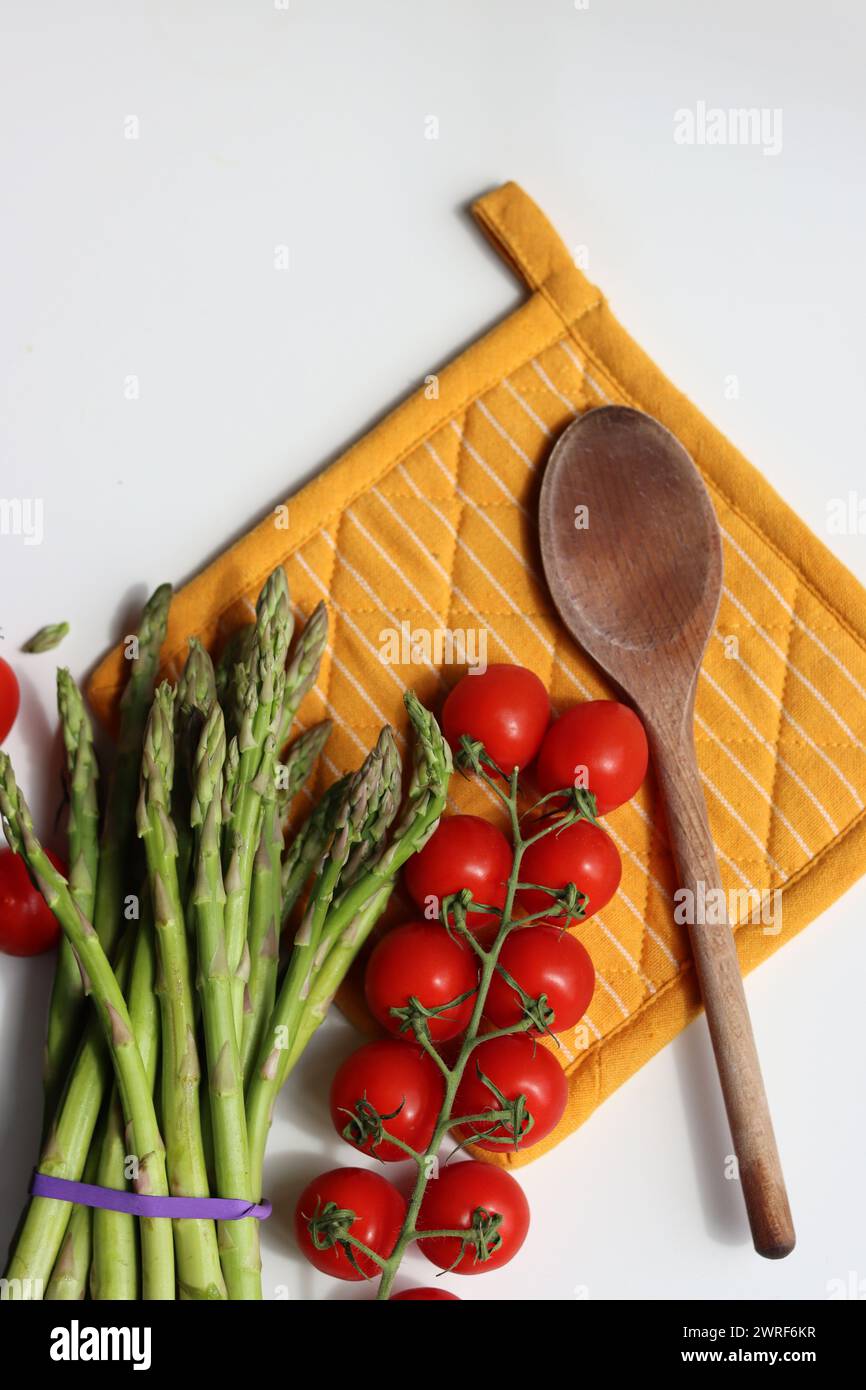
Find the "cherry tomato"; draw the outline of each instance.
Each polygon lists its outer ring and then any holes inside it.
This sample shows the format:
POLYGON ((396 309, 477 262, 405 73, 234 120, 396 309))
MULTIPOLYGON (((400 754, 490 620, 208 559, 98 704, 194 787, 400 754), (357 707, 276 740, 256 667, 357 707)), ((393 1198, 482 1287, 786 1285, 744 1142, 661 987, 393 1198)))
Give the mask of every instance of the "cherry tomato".
POLYGON ((598 813, 604 814, 622 805, 634 795, 645 778, 648 764, 648 743, 642 723, 632 709, 616 701, 597 700, 581 703, 568 710, 550 726, 544 738, 535 768, 535 780, 542 795, 575 785, 585 787, 595 794, 598 813))
POLYGON ((427 1287, 419 1287, 406 1290, 398 1294, 392 1295, 389 1301, 461 1301, 458 1296, 446 1290, 427 1287))
POLYGON ((433 1264, 458 1274, 473 1275, 499 1268, 510 1261, 524 1243, 529 1227, 529 1206, 523 1190, 507 1171, 475 1160, 443 1165, 438 1176, 428 1183, 417 1221, 418 1230, 466 1230, 468 1235, 477 1226, 487 1232, 487 1258, 481 1258, 478 1252, 479 1240, 467 1244, 457 1237, 444 1237, 419 1240, 419 1248, 433 1264), (494 1232, 491 1228, 495 1215, 501 1218, 494 1232))
POLYGON ((336 1073, 330 1093, 331 1115, 336 1131, 357 1149, 384 1161, 405 1161, 408 1155, 395 1144, 383 1139, 376 1145, 372 1134, 362 1137, 355 1107, 360 1100, 377 1113, 387 1131, 419 1152, 424 1152, 429 1145, 443 1099, 444 1079, 436 1065, 419 1045, 390 1039, 372 1042, 360 1048, 344 1061, 336 1073))
POLYGON ((534 1122, 529 1126, 525 1120, 515 1142, 514 1128, 506 1123, 492 1125, 484 1120, 460 1128, 461 1134, 483 1136, 472 1140, 477 1146, 496 1152, 530 1148, 553 1130, 562 1117, 567 1102, 568 1086, 564 1071, 552 1052, 531 1038, 517 1034, 492 1039, 477 1046, 470 1057, 457 1091, 453 1113, 457 1116, 475 1114, 502 1109, 501 1103, 479 1073, 479 1068, 509 1103, 524 1095, 528 1112, 534 1122))
POLYGON ((18 682, 12 667, 2 658, 0 658, 0 745, 6 739, 16 719, 20 704, 20 692, 18 682))
POLYGON ((300 1250, 315 1268, 336 1278, 352 1281, 375 1277, 380 1271, 374 1261, 355 1248, 352 1255, 359 1268, 353 1265, 348 1256, 346 1243, 338 1240, 327 1248, 317 1249, 308 1225, 311 1218, 327 1216, 328 1210, 351 1213, 343 1229, 386 1260, 392 1252, 405 1218, 406 1202, 396 1188, 382 1176, 366 1169, 348 1167, 327 1171, 308 1185, 299 1198, 295 1213, 295 1231, 300 1250))
MULTIPOLYGON (((599 826, 585 820, 579 820, 559 830, 554 830, 527 848, 521 863, 520 876, 522 882, 561 888, 572 882, 589 899, 584 920, 603 909, 617 890, 621 876, 621 860, 616 846, 608 834, 599 826)), ((517 899, 528 912, 540 911, 554 901, 539 889, 518 889, 517 899)))
POLYGON ((535 673, 521 666, 505 664, 492 664, 481 674, 464 676, 448 695, 443 708, 443 729, 447 740, 455 751, 459 749, 461 735, 466 734, 482 741, 488 754, 504 773, 510 774, 514 767, 525 768, 536 755, 550 719, 549 699, 544 686, 535 673))
MULTIPOLYGON (((426 845, 408 861, 405 871, 406 886, 416 905, 432 918, 437 917, 443 898, 464 888, 471 890, 474 901, 502 908, 505 902, 507 884, 513 861, 511 844, 500 830, 482 818, 470 815, 457 815, 443 819, 426 845)), ((467 924, 478 936, 497 929, 500 919, 496 914, 468 912, 467 924)))
MULTIPOLYGON (((450 937, 441 924, 427 921, 411 921, 387 933, 377 944, 368 962, 365 979, 366 998, 371 1013, 390 1033, 399 1034, 402 1021, 390 1013, 391 1007, 405 1007, 413 996, 426 1008, 439 1007, 477 988, 477 965, 471 947, 450 937)), ((435 1042, 450 1038, 465 1030, 471 1017, 474 1001, 472 997, 427 1020, 430 1038, 435 1042)))
MULTIPOLYGON (((594 991, 595 973, 591 958, 581 942, 558 926, 536 926, 512 931, 505 941, 499 956, 499 964, 531 998, 537 1000, 543 995, 555 1015, 549 1029, 555 1033, 563 1033, 577 1025, 587 1011, 594 991)), ((507 1028, 521 1021, 524 1015, 520 997, 498 969, 492 978, 485 1006, 486 1017, 497 1028, 507 1028)))
MULTIPOLYGON (((32 884, 23 858, 7 847, 0 850, 0 951, 13 956, 28 957, 43 953, 56 945, 61 931, 56 918, 45 902, 39 890, 32 884)), ((47 855, 52 864, 66 876, 66 865, 49 849, 47 855)))

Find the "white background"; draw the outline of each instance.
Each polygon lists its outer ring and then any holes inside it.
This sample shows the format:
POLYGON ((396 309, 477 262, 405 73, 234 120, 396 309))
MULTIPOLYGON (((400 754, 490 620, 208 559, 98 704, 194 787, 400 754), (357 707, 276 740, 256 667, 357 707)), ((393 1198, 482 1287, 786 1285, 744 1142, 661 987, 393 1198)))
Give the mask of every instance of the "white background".
MULTIPOLYGON (((0 495, 45 498, 45 543, 0 537, 0 648, 20 674, 24 707, 7 747, 47 829, 57 797, 53 656, 21 657, 18 644, 47 620, 73 623, 61 658, 82 676, 158 580, 181 581, 339 451, 411 387, 519 301, 521 291, 469 223, 466 202, 508 177, 522 182, 573 246, 588 247, 589 271, 628 328, 700 407, 732 437, 820 534, 830 501, 863 484, 863 269, 866 11, 854 1, 730 0, 724 5, 635 0, 492 0, 416 2, 205 0, 6 3, 0 68, 3 436, 0 495), (675 144, 674 111, 697 104, 782 108, 782 152, 675 144), (290 269, 274 269, 275 246, 289 246, 290 269), (124 398, 127 376, 139 377, 140 399, 124 398), (439 118, 439 140, 424 139, 427 116, 439 118), (139 139, 123 138, 128 116, 138 117, 139 139), (739 399, 724 395, 729 374, 739 379, 739 399)), ((520 1259, 484 1279, 446 1279, 464 1298, 826 1297, 830 1280, 865 1279, 863 1003, 866 888, 862 883, 747 983, 798 1228, 799 1249, 783 1264, 767 1264, 751 1253, 736 1188, 718 1177, 727 1141, 702 1021, 645 1068, 572 1139, 523 1174, 535 1224, 520 1259)), ((285 1284, 294 1298, 367 1295, 314 1275, 294 1257, 290 1229, 292 1203, 303 1179, 351 1156, 329 1133, 322 1100, 337 1059, 353 1045, 346 1024, 332 1021, 281 1099, 265 1183, 277 1209, 265 1232, 266 1289, 285 1284)), ((50 965, 2 959, 0 1239, 11 1229, 36 1149, 41 1031, 50 965)), ((863 537, 832 537, 830 542, 866 581, 863 537)), ((430 1267, 415 1255, 407 1272, 421 1282, 430 1267)))

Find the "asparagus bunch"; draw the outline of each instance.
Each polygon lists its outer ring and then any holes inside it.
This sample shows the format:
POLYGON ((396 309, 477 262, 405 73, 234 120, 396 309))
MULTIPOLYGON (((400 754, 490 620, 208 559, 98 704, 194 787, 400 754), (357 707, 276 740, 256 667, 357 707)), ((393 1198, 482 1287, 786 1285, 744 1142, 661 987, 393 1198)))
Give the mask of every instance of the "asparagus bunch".
MULTIPOLYGON (((160 585, 144 607, 138 635, 127 640, 124 647, 130 663, 130 676, 121 701, 118 750, 96 857, 97 873, 92 922, 105 952, 111 955, 124 923, 124 898, 137 887, 136 868, 130 861, 141 742, 167 619, 171 588, 160 585)), ((41 1173, 80 1181, 113 1072, 98 1018, 89 1016, 76 1051, 62 1059, 55 1046, 56 1061, 48 1073, 51 1091, 58 1089, 57 1069, 66 1070, 66 1083, 44 1138, 38 1164, 41 1173)), ((28 1204, 14 1240, 7 1269, 10 1291, 39 1297, 48 1284, 73 1213, 68 1203, 38 1196, 28 1204)), ((67 752, 73 746, 73 766, 92 780, 92 788, 77 796, 70 792, 70 863, 74 884, 78 859, 72 847, 91 833, 77 820, 96 795, 96 762, 75 751, 79 742, 91 745, 90 727, 80 696, 70 679, 60 678, 60 712, 67 752)), ((49 1033, 64 1030, 69 986, 56 984, 52 999, 49 1033)), ((115 962, 119 974, 129 966, 128 942, 122 940, 115 962)), ((75 1243, 81 1248, 81 1235, 74 1231, 75 1243)), ((75 1226, 86 1223, 79 1214, 75 1226)), ((74 1040, 74 1028, 66 1034, 74 1040)))
MULTIPOLYGON (((319 604, 289 652, 293 622, 284 572, 277 569, 262 589, 254 623, 241 628, 214 671, 209 655, 194 638, 177 688, 154 686, 171 591, 163 585, 146 605, 138 637, 129 640, 130 676, 121 702, 120 735, 100 833, 91 723, 69 672, 57 676, 69 792, 69 884, 44 855, 6 755, 0 755, 0 812, 10 844, 20 852, 63 928, 46 1045, 46 1137, 37 1167, 52 1175, 158 1194, 234 1197, 252 1205, 261 1198, 264 1147, 276 1096, 392 892, 399 867, 432 833, 444 805, 452 761, 435 721, 411 695, 406 704, 415 734, 411 782, 401 811, 402 768, 392 730, 385 728, 364 763, 325 790, 296 834, 288 834, 290 804, 310 774, 331 730, 329 721, 308 729, 283 750, 300 703, 314 682, 327 636, 327 613, 319 604), (291 924, 306 892, 308 897, 296 932, 291 924)), ((36 1197, 26 1210, 8 1265, 9 1295, 64 1299, 202 1298, 261 1299, 258 1221, 145 1218, 36 1197)))
MULTIPOLYGON (((24 857, 30 872, 58 920, 79 966, 85 993, 93 997, 98 1020, 110 1053, 136 1168, 135 1187, 138 1193, 168 1195, 165 1153, 146 1072, 138 1048, 124 994, 93 925, 83 916, 64 878, 47 857, 35 834, 28 806, 17 786, 8 755, 0 753, 0 815, 9 845, 24 857)), ((174 1268, 170 1223, 163 1219, 142 1220, 142 1256, 146 1298, 174 1298, 174 1268)))

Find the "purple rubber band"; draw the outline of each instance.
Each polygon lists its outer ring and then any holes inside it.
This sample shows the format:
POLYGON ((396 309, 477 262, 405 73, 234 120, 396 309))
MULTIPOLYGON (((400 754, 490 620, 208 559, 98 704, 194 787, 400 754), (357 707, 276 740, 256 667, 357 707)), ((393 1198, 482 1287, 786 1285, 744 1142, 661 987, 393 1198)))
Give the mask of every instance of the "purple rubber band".
POLYGON ((144 1195, 47 1175, 35 1171, 30 1188, 30 1195, 77 1203, 81 1205, 120 1212, 140 1217, 159 1217, 175 1219, 210 1218, 222 1221, 240 1220, 249 1216, 263 1221, 271 1215, 272 1207, 268 1200, 254 1205, 242 1199, 211 1197, 181 1197, 144 1195))

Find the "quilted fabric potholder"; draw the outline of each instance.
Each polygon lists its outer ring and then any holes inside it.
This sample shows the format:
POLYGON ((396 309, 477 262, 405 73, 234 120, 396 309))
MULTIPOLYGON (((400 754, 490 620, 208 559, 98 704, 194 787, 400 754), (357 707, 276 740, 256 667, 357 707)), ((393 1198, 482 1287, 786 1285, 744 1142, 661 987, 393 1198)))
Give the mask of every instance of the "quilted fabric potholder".
MULTIPOLYGON (((725 438, 672 386, 619 325, 598 289, 585 278, 542 213, 513 182, 478 200, 473 211, 485 233, 528 285, 531 295, 519 309, 447 367, 290 501, 288 529, 268 518, 182 589, 173 605, 163 664, 169 675, 182 663, 187 635, 196 631, 215 646, 242 620, 268 571, 284 563, 299 616, 326 598, 331 619, 331 639, 317 686, 301 709, 302 726, 329 715, 336 727, 318 775, 321 786, 360 760, 386 721, 405 734, 401 695, 409 684, 435 709, 462 671, 437 661, 436 634, 486 634, 488 660, 527 664, 547 683, 555 707, 613 693, 559 624, 540 574, 535 507, 543 464, 558 435, 575 416, 609 401, 648 411, 677 435, 702 472, 717 511, 724 539, 725 587, 718 623, 700 678, 696 717, 699 761, 725 888, 741 892, 737 944, 743 970, 750 971, 828 906, 866 868, 866 605, 861 587, 725 438), (761 921, 754 921, 752 891, 772 893, 761 921)), ((624 860, 621 889, 605 911, 577 929, 596 965, 598 982, 588 1015, 557 1051, 569 1078, 569 1105, 556 1131, 525 1155, 505 1155, 495 1161, 519 1164, 544 1152, 581 1124, 597 1105, 681 1030, 700 1008, 686 932, 673 919, 674 871, 651 777, 636 799, 605 820, 624 860)), ((97 714, 109 719, 122 682, 122 656, 116 650, 95 670, 89 692, 97 714)), ((451 809, 498 816, 484 788, 457 776, 452 783, 451 809)))

